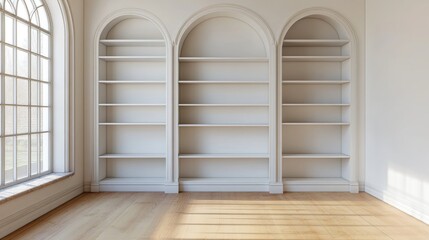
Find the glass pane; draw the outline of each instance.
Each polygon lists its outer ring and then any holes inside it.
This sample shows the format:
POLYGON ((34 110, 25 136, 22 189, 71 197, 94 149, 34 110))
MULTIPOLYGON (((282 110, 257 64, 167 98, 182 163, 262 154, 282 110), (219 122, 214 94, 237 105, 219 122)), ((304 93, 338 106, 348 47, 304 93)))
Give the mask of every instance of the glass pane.
POLYGON ((13 181, 14 179, 14 137, 6 137, 5 140, 5 182, 8 183, 13 181))
POLYGON ((42 100, 41 105, 44 106, 49 106, 49 84, 45 83, 40 83, 41 87, 41 94, 40 92, 41 98, 41 102, 42 100))
POLYGON ((48 82, 49 80, 49 74, 50 76, 49 71, 50 71, 49 60, 43 58, 39 58, 41 59, 40 64, 41 62, 41 75, 40 73, 41 77, 40 80, 48 82))
POLYGON ((31 51, 35 53, 38 53, 38 44, 39 40, 38 42, 39 37, 38 34, 38 30, 34 28, 32 28, 31 31, 31 51))
POLYGON ((49 36, 46 34, 42 32, 40 32, 40 39, 41 49, 40 54, 46 57, 49 57, 49 36))
POLYGON ((49 122, 50 118, 49 113, 49 108, 41 108, 41 113, 40 111, 41 117, 41 127, 40 131, 44 132, 45 131, 49 131, 49 122))
POLYGON ((29 108, 27 107, 17 107, 17 133, 19 134, 28 132, 29 124, 29 108))
POLYGON ((24 0, 26 4, 29 14, 32 14, 35 9, 35 5, 34 7, 33 2, 32 0, 24 0))
POLYGON ((41 0, 34 0, 34 2, 36 5, 36 7, 38 7, 44 4, 43 3, 41 0))
POLYGON ((15 79, 10 77, 5 77, 5 103, 8 104, 14 104, 14 87, 15 79))
POLYGON ((36 174, 39 172, 38 167, 38 158, 39 154, 38 149, 38 140, 39 136, 38 134, 34 134, 32 135, 31 136, 31 175, 35 175, 36 174))
POLYGON ((17 50, 17 75, 20 76, 24 77, 28 77, 28 73, 29 73, 28 69, 29 65, 29 54, 23 51, 19 50, 17 50))
POLYGON ((31 57, 31 79, 38 79, 38 58, 37 56, 32 54, 31 57))
POLYGON ((22 0, 20 0, 17 7, 17 15, 22 18, 26 20, 29 20, 29 14, 26 7, 25 2, 22 0))
POLYGON ((49 30, 50 26, 48 18, 46 11, 44 7, 40 7, 38 10, 40 23, 40 27, 46 30, 49 30))
POLYGON ((29 96, 28 89, 28 80, 20 79, 18 79, 17 82, 17 104, 22 105, 28 105, 28 94, 29 96))
POLYGON ((31 81, 31 105, 39 105, 39 83, 35 81, 31 81))
POLYGON ((23 48, 28 49, 29 47, 28 41, 29 42, 28 36, 29 32, 29 28, 27 24, 23 23, 24 22, 17 21, 17 46, 23 48))
POLYGON ((9 106, 5 106, 5 134, 8 135, 14 134, 14 108, 16 107, 9 106))
POLYGON ((10 5, 8 1, 5 1, 5 10, 11 13, 15 14, 14 7, 11 5, 10 5))
POLYGON ((40 108, 36 107, 32 107, 31 110, 31 132, 39 132, 39 112, 40 108))
POLYGON ((28 177, 28 150, 28 136, 26 135, 24 136, 18 136, 17 139, 17 180, 28 177))
POLYGON ((40 147, 41 153, 40 157, 41 157, 42 172, 48 171, 50 167, 49 164, 49 134, 47 133, 43 133, 41 137, 40 147))
POLYGON ((5 73, 12 75, 15 75, 14 68, 15 61, 14 52, 14 48, 7 46, 5 46, 5 73))
POLYGON ((14 44, 15 35, 14 32, 14 19, 6 15, 5 18, 5 42, 10 44, 14 44))

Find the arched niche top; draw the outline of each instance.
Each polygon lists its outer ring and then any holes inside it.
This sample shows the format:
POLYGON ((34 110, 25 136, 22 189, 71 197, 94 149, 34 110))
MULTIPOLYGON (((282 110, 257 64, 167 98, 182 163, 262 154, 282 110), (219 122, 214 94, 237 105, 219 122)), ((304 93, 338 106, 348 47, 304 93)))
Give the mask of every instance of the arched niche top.
POLYGON ((179 55, 183 57, 196 57, 200 56, 211 57, 216 57, 220 56, 225 57, 269 57, 270 47, 275 45, 271 32, 263 20, 253 12, 245 8, 233 5, 215 5, 201 10, 187 21, 182 27, 177 40, 179 55))
POLYGON ((283 30, 280 41, 287 39, 343 39, 352 41, 356 41, 355 35, 350 25, 346 19, 339 14, 331 10, 322 8, 313 8, 309 9, 306 9, 300 12, 290 19, 283 30))
POLYGON ((138 39, 151 40, 164 40, 167 46, 171 46, 171 40, 166 29, 159 19, 154 15, 144 10, 128 9, 122 9, 111 14, 103 20, 97 29, 95 36, 96 45, 100 39, 115 39, 134 40, 138 39))

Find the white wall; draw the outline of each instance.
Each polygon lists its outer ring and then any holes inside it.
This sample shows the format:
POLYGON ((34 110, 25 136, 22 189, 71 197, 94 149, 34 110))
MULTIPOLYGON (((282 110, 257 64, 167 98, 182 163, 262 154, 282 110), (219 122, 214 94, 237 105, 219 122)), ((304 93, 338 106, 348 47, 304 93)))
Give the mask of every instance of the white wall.
POLYGON ((43 188, 13 199, 12 201, 8 201, 0 205, 0 238, 51 210, 59 205, 80 194, 83 190, 83 125, 83 32, 83 0, 68 0, 71 13, 73 19, 75 47, 75 97, 75 115, 74 119, 75 125, 75 131, 71 133, 75 136, 74 148, 75 148, 74 154, 75 160, 74 164, 75 174, 68 178, 43 188))
MULTIPOLYGON (((280 39, 280 35, 285 26, 295 14, 304 9, 318 7, 322 7, 333 10, 339 13, 349 21, 358 38, 359 67, 358 72, 358 79, 359 83, 363 83, 364 71, 364 18, 365 0, 359 0, 350 1, 338 0, 263 0, 160 0, 84 0, 85 20, 85 102, 85 180, 85 190, 89 191, 89 186, 91 181, 92 165, 94 160, 93 147, 94 140, 93 136, 94 108, 93 96, 94 92, 94 41, 96 31, 99 25, 103 23, 103 19, 120 9, 142 9, 151 13, 158 17, 164 24, 172 40, 176 40, 179 30, 186 21, 197 12, 203 8, 218 4, 233 4, 245 7, 253 11, 265 20, 267 24, 270 28, 276 40, 280 39)), ((363 185, 363 170, 360 179, 363 185)), ((363 88, 364 84, 359 84, 359 88, 363 88)), ((359 89, 359 93, 363 94, 363 89, 359 89)))
POLYGON ((425 0, 406 1, 402 0, 366 0, 366 110, 366 190, 371 193, 429 223, 429 77, 429 13, 429 1, 425 0))

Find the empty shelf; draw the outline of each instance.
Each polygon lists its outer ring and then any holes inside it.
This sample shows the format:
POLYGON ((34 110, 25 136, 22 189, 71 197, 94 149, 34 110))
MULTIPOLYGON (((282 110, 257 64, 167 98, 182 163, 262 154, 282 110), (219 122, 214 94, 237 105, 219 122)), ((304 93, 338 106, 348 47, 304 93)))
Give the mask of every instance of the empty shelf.
POLYGON ((258 57, 180 57, 179 60, 181 62, 268 62, 268 58, 258 57))
POLYGON ((149 46, 158 47, 165 46, 165 41, 161 39, 142 40, 138 39, 102 39, 104 40, 100 40, 100 43, 106 46, 149 46))
POLYGON ((162 107, 167 105, 165 104, 118 104, 102 103, 98 105, 101 107, 162 107))
POLYGON ((179 104, 180 107, 267 107, 270 105, 268 104, 179 104))
POLYGON ((225 158, 229 159, 230 158, 257 158, 255 159, 264 158, 269 158, 269 155, 267 154, 251 154, 253 153, 245 154, 242 153, 238 154, 233 154, 227 153, 225 154, 181 154, 180 153, 179 158, 189 159, 210 158, 219 158, 217 159, 225 158))
POLYGON ((266 81, 226 81, 211 81, 213 80, 207 81, 202 81, 186 80, 182 80, 178 82, 181 84, 267 84, 270 82, 266 81))
POLYGON ((296 85, 304 85, 308 84, 321 85, 327 84, 325 85, 334 85, 349 84, 350 82, 350 81, 332 80, 283 80, 282 82, 283 84, 296 85))
POLYGON ((179 180, 180 184, 266 184, 269 182, 268 178, 180 178, 179 180))
POLYGON ((350 59, 350 57, 348 56, 283 56, 282 59, 286 62, 341 62, 350 59))
POLYGON ((283 41, 283 46, 286 47, 339 47, 343 46, 348 43, 349 43, 349 40, 341 39, 289 39, 283 41))
POLYGON ((151 153, 153 154, 147 153, 138 153, 134 154, 104 154, 99 156, 100 159, 119 159, 123 158, 128 159, 137 158, 135 159, 148 158, 152 159, 155 158, 165 158, 165 154, 157 153, 151 153))
POLYGON ((286 104, 282 104, 282 106, 287 107, 346 107, 350 106, 350 104, 346 104, 338 103, 340 104, 323 103, 317 104, 319 103, 288 103, 286 104))
POLYGON ((287 159, 291 158, 294 159, 300 158, 303 159, 316 159, 327 158, 332 159, 334 158, 339 159, 350 158, 350 156, 345 154, 283 154, 282 158, 287 159))
POLYGON ((163 56, 99 56, 100 61, 101 60, 108 61, 123 61, 128 62, 126 61, 135 62, 156 62, 165 61, 165 57, 163 56))
POLYGON ((99 123, 100 126, 164 126, 167 124, 165 123, 99 123))
POLYGON ((287 123, 283 123, 283 125, 289 126, 287 125, 294 126, 346 126, 351 124, 349 123, 345 123, 329 122, 289 122, 287 123))
POLYGON ((117 81, 113 80, 100 80, 99 83, 104 84, 165 84, 165 81, 137 81, 121 80, 117 81))
POLYGON ((266 124, 179 124, 179 127, 267 127, 270 125, 266 124))

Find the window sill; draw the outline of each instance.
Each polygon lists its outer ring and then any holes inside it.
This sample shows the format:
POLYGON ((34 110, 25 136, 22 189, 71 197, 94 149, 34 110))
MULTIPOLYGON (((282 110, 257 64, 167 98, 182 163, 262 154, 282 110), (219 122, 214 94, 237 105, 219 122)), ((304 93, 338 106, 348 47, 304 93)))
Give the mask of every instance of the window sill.
POLYGON ((4 203, 8 201, 36 190, 47 186, 69 177, 75 173, 71 172, 69 173, 54 173, 24 182, 4 189, 0 191, 0 204, 4 203))

